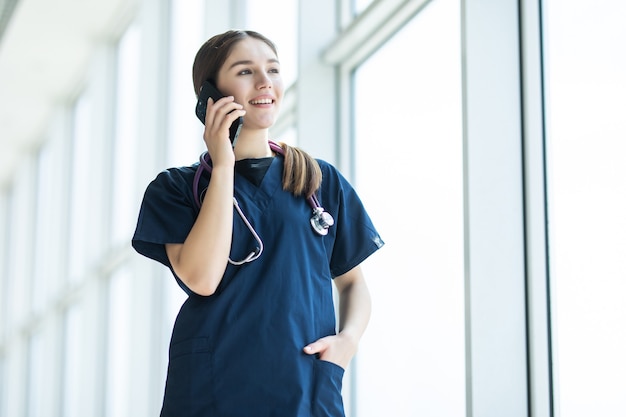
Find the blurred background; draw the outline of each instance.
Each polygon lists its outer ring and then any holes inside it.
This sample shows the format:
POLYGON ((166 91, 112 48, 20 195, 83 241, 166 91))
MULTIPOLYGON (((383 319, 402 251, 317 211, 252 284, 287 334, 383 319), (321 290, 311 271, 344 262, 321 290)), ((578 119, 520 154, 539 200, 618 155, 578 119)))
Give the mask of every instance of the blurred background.
POLYGON ((347 417, 626 416, 626 181, 626 6, 621 0, 496 0, 293 0, 1 0, 0 17, 0 417, 158 416, 164 387, 169 337, 175 316, 185 296, 165 268, 136 254, 129 246, 144 189, 161 169, 194 163, 202 151, 202 126, 195 116, 191 68, 196 51, 208 37, 235 27, 259 31, 277 43, 288 90, 272 138, 294 144, 336 165, 354 184, 387 245, 363 264, 373 298, 373 318, 343 382, 347 417))

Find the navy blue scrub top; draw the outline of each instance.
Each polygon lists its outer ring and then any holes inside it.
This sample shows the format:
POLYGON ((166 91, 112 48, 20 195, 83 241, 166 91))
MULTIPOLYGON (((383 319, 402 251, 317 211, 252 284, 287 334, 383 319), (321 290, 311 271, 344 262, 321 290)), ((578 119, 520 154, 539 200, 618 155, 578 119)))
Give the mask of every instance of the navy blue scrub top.
MULTIPOLYGON (((349 271, 381 247, 383 243, 354 189, 332 165, 318 159, 324 177, 318 195, 322 206, 336 219, 327 236, 316 234, 309 223, 313 211, 304 197, 296 197, 282 189, 283 157, 275 157, 260 185, 256 186, 236 172, 234 193, 242 210, 264 242, 264 251, 258 260, 240 266, 228 265, 216 293, 208 297, 195 294, 174 274, 178 283, 189 296, 180 309, 171 338, 167 379, 161 417, 194 417, 344 417, 341 389, 344 370, 337 365, 303 353, 303 346, 336 332, 335 313, 333 304, 332 279, 349 271)), ((192 191, 193 177, 199 165, 195 164, 188 167, 172 168, 162 172, 149 185, 145 193, 132 243, 138 252, 167 266, 174 272, 165 252, 165 243, 184 243, 198 215, 192 191)), ((235 211, 230 259, 240 260, 256 248, 257 243, 239 215, 235 211)), ((199 191, 206 189, 209 176, 203 175, 199 191)))

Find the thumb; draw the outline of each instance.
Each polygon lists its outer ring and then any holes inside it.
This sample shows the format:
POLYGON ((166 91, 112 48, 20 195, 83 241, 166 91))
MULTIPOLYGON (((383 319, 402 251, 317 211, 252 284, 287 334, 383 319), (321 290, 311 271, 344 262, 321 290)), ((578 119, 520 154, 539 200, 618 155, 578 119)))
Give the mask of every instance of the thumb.
POLYGON ((303 350, 305 353, 310 355, 317 354, 322 352, 327 348, 326 344, 323 339, 320 339, 304 347, 303 350))

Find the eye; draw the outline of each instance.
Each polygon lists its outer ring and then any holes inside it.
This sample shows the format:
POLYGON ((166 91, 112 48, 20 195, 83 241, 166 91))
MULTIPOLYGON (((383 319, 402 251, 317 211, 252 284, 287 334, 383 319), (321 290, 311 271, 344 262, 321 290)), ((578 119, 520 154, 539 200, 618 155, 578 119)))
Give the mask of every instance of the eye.
POLYGON ((245 69, 240 71, 239 70, 238 75, 246 75, 251 74, 251 71, 249 69, 245 69))
POLYGON ((271 68, 267 71, 270 73, 274 73, 276 74, 280 73, 280 69, 278 68, 271 68))

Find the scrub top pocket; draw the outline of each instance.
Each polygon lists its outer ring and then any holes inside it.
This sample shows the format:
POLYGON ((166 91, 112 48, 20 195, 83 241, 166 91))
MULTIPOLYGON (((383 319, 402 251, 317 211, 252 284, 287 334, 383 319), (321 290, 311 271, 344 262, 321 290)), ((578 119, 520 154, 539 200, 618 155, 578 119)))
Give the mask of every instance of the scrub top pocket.
POLYGON ((341 394, 343 377, 345 372, 343 368, 331 362, 318 359, 314 359, 314 370, 313 393, 311 404, 311 417, 345 417, 343 402, 341 394))
POLYGON ((193 338, 173 344, 170 349, 170 360, 168 368, 168 376, 165 389, 165 399, 161 413, 161 417, 207 417, 207 410, 212 410, 214 405, 213 396, 212 378, 207 376, 212 375, 213 367, 213 357, 208 338, 193 338))

